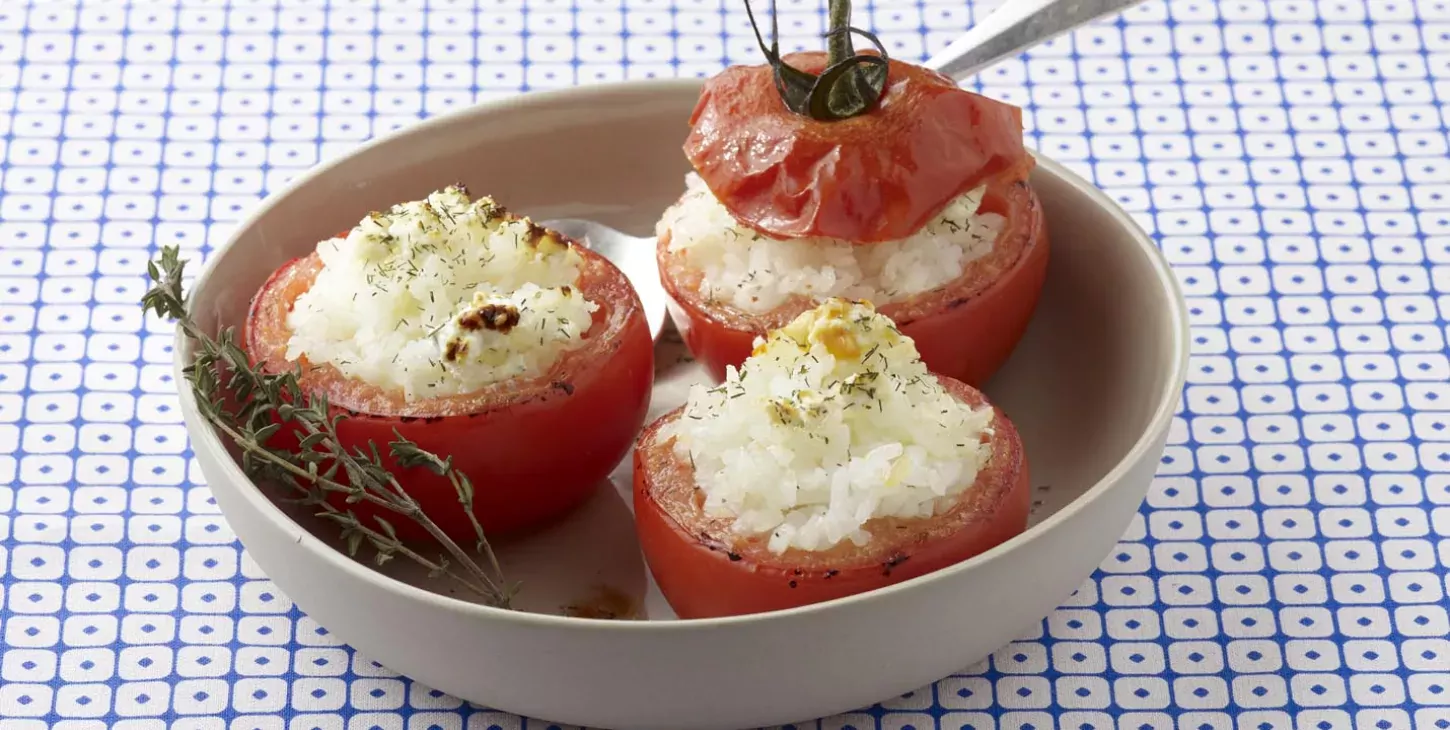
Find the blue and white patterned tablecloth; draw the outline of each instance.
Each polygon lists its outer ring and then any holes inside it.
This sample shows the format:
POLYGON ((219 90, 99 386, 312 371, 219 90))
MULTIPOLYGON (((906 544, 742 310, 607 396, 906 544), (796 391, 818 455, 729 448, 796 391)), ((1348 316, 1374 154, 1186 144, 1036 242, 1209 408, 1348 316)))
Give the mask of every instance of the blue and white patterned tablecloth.
MULTIPOLYGON (((1016 730, 1438 730, 1450 729, 1450 651, 1446 572, 1450 561, 1450 391, 1445 332, 1450 308, 1450 185, 1445 102, 1450 93, 1450 3, 1445 0, 1154 0, 987 73, 985 92, 1025 106, 1035 145, 1094 179, 1158 237, 1189 295, 1194 325, 1191 382, 1155 487, 1135 524, 1092 580, 1032 636, 971 669, 891 704, 820 722, 821 727, 1016 730)), ((391 673, 337 643, 291 604, 248 560, 217 511, 190 457, 169 374, 169 329, 140 315, 143 264, 161 243, 206 250, 267 192, 319 160, 426 115, 530 89, 661 75, 710 74, 729 62, 759 62, 739 0, 529 0, 337 2, 26 3, 0 2, 0 726, 330 730, 549 727, 468 706, 391 673)), ((859 0, 856 16, 902 58, 924 58, 971 21, 966 0, 859 0)), ((821 2, 782 0, 781 23, 790 40, 813 46, 824 22, 821 2)))

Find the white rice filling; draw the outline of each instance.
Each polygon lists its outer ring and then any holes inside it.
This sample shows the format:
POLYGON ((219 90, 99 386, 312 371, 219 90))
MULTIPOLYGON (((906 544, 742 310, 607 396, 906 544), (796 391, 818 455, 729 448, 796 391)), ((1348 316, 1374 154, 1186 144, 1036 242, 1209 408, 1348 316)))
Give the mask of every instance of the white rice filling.
POLYGON ((298 297, 287 323, 292 333, 286 357, 333 365, 345 375, 404 394, 407 401, 466 393, 506 379, 535 376, 546 372, 563 353, 579 345, 597 307, 576 289, 582 258, 572 248, 525 219, 509 220, 489 197, 472 201, 460 187, 451 187, 363 219, 346 236, 321 242, 317 250, 324 265, 309 290, 298 297))
POLYGON ((675 453, 691 462, 707 515, 732 517, 735 532, 745 535, 769 534, 768 548, 777 554, 789 549, 824 550, 848 540, 860 546, 870 539, 862 526, 876 517, 919 518, 934 516, 971 485, 992 454, 985 438, 990 435, 994 412, 987 405, 974 409, 947 392, 921 361, 913 342, 868 304, 832 298, 769 336, 739 370, 729 367, 725 383, 716 387, 694 386, 681 417, 661 434, 675 437, 675 453))
POLYGON ((658 227, 659 235, 670 232, 669 250, 684 253, 687 264, 703 274, 701 294, 749 313, 767 313, 799 294, 819 301, 829 297, 864 299, 880 304, 891 303, 944 285, 959 277, 970 262, 989 254, 1005 220, 1000 214, 978 212, 986 186, 975 188, 952 201, 937 217, 907 239, 862 245, 830 238, 777 239, 766 237, 738 222, 716 198, 696 173, 687 174, 685 195, 664 213, 658 227))

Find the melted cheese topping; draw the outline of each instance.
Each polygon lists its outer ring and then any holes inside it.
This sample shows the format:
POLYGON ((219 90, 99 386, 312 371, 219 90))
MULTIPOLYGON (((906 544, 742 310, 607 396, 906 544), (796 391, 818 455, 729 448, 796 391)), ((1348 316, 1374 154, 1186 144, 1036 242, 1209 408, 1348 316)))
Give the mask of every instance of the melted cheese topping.
POLYGON ((472 202, 462 187, 451 187, 370 215, 342 237, 322 242, 317 250, 324 265, 308 292, 299 296, 287 321, 292 333, 286 357, 333 365, 344 374, 384 388, 401 390, 408 401, 471 392, 501 380, 542 375, 565 352, 579 345, 598 307, 577 290, 582 259, 571 246, 526 219, 512 219, 487 196, 472 202))
POLYGON ((664 435, 674 437, 676 454, 691 461, 707 514, 732 518, 735 531, 748 535, 769 534, 769 549, 778 553, 787 549, 824 550, 846 540, 862 545, 869 537, 862 527, 870 520, 884 517, 917 518, 933 516, 972 483, 991 455, 987 442, 994 414, 989 406, 973 409, 948 392, 923 364, 912 341, 869 304, 832 298, 759 341, 753 355, 739 369, 729 368, 725 383, 712 389, 696 385, 681 416, 664 435))

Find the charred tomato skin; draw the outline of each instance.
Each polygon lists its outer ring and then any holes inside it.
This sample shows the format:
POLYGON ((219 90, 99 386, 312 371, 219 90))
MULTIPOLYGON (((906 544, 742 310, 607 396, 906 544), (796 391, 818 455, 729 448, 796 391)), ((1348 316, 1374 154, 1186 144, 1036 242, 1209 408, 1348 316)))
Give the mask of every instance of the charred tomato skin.
MULTIPOLYGON (((892 319, 904 335, 912 338, 930 370, 979 388, 1005 363, 1023 336, 1037 306, 1046 277, 1050 246, 1042 208, 1033 189, 1024 181, 990 185, 981 210, 1001 214, 1007 220, 990 254, 971 262, 955 281, 905 300, 878 305, 878 311, 892 319)), ((767 313, 749 314, 710 299, 700 293, 701 275, 688 266, 682 253, 670 252, 668 231, 657 241, 657 262, 671 317, 694 358, 703 364, 716 383, 724 380, 727 365, 740 366, 751 353, 755 338, 783 325, 816 303, 801 296, 767 313)))
MULTIPOLYGON (((875 519, 865 525, 873 539, 859 548, 847 542, 819 552, 790 549, 779 555, 769 552, 763 538, 731 535, 728 521, 703 515, 691 466, 673 453, 673 440, 661 440, 659 431, 683 412, 682 407, 657 419, 643 433, 634 452, 633 498, 637 532, 648 566, 664 596, 681 619, 706 618, 753 614, 804 606, 862 593, 931 573, 980 554, 1014 537, 1025 529, 1031 504, 1030 476, 1022 444, 1014 425, 997 409, 990 462, 949 510, 929 519, 875 519)), ((937 377, 957 397, 975 406, 986 402, 981 393, 958 381, 937 377)))
MULTIPOLYGON (((576 246, 584 261, 578 289, 600 306, 581 346, 564 354, 541 378, 506 380, 472 393, 405 403, 400 395, 343 375, 331 366, 304 364, 299 380, 305 392, 327 394, 331 413, 347 416, 337 425, 338 438, 347 449, 375 442, 389 468, 430 519, 459 545, 472 545, 477 538, 450 482, 421 468, 403 469, 387 455, 387 444, 400 435, 452 462, 473 484, 476 517, 490 537, 527 532, 555 520, 583 503, 629 453, 635 436, 646 419, 653 378, 653 344, 640 301, 621 272, 600 255, 576 246)), ((316 253, 281 266, 253 299, 245 333, 246 349, 254 365, 275 374, 298 366, 284 358, 289 336, 286 315, 322 268, 316 253)), ((388 520, 404 540, 422 540, 428 534, 412 521, 365 503, 346 505, 341 495, 330 495, 332 505, 352 510, 367 523, 377 514, 388 520)), ((296 449, 299 439, 286 426, 273 437, 272 446, 296 449)), ((347 476, 339 470, 338 480, 347 484, 347 476)))

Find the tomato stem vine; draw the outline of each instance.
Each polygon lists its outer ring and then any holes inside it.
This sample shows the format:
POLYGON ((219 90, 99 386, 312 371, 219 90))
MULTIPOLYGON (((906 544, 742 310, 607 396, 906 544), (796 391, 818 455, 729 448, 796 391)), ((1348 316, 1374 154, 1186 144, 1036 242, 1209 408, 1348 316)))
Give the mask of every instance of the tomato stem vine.
POLYGON ((473 511, 473 487, 467 476, 453 467, 452 461, 425 450, 395 431, 386 453, 404 469, 420 468, 450 480, 477 536, 474 550, 488 562, 487 570, 434 523, 386 467, 377 443, 349 450, 343 446, 335 428, 346 416, 332 413, 325 394, 304 392, 298 380, 299 370, 271 374, 253 366, 231 327, 224 328, 214 337, 206 333, 189 314, 182 285, 186 263, 175 246, 163 248, 159 259, 147 263, 152 286, 142 298, 143 309, 173 321, 197 347, 193 362, 182 367, 202 417, 240 449, 242 470, 259 482, 281 484, 297 495, 287 500, 316 510, 315 515, 337 525, 347 553, 355 557, 365 542, 374 550, 373 562, 380 566, 400 555, 427 569, 430 577, 445 577, 492 606, 508 609, 517 587, 505 584, 501 567, 473 511), (365 503, 418 524, 441 546, 445 554, 432 559, 403 543, 386 517, 374 515, 368 524, 350 509, 336 507, 327 498, 329 494, 342 494, 347 505, 365 503), (269 439, 289 424, 300 445, 296 451, 267 446, 269 439), (347 485, 337 480, 339 471, 346 475, 347 485))
POLYGON ((838 121, 867 113, 875 107, 885 93, 889 67, 889 59, 885 47, 874 34, 850 25, 851 0, 828 0, 827 64, 819 74, 813 74, 796 68, 785 62, 780 53, 776 0, 771 0, 771 42, 767 46, 748 0, 744 0, 746 11, 759 46, 773 70, 776 88, 787 108, 794 112, 821 121, 838 121), (851 35, 860 36, 875 45, 876 53, 857 53, 853 47, 851 35))
MULTIPOLYGON (((845 61, 855 54, 851 38, 848 33, 836 33, 828 36, 827 40, 828 56, 827 66, 833 66, 845 61)), ((840 28, 850 28, 851 9, 850 0, 829 0, 828 7, 828 29, 833 31, 840 28)))

